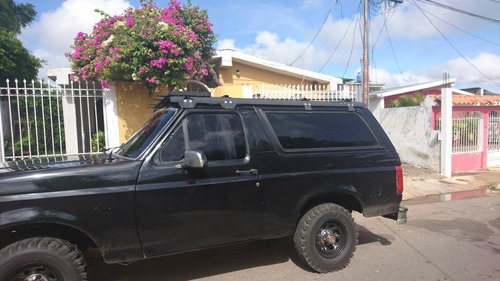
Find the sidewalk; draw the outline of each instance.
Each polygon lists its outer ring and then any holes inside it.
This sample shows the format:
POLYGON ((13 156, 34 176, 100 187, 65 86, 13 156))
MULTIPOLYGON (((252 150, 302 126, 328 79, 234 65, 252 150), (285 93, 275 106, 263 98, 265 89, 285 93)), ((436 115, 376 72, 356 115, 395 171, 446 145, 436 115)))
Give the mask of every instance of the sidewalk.
MULTIPOLYGON (((490 168, 484 171, 479 171, 455 175, 451 178, 447 178, 433 171, 408 165, 403 165, 404 189, 403 196, 403 200, 409 200, 437 194, 450 194, 458 192, 477 190, 483 190, 496 188, 497 192, 500 190, 500 167, 494 168, 490 168)), ((473 196, 474 192, 471 193, 473 196)))

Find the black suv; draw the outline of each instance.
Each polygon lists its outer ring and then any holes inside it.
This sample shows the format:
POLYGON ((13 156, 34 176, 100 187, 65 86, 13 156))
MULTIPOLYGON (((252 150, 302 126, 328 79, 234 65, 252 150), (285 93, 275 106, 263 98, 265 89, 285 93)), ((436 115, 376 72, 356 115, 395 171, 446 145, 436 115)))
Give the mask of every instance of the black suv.
POLYGON ((403 189, 402 173, 398 154, 381 127, 364 104, 348 102, 314 102, 305 100, 283 101, 207 97, 197 93, 173 92, 157 103, 154 116, 138 132, 122 145, 97 155, 68 156, 59 158, 26 160, 7 163, 0 170, 0 280, 86 280, 86 264, 80 248, 98 247, 107 263, 126 262, 237 242, 293 236, 298 255, 315 271, 323 273, 343 269, 349 262, 357 244, 357 231, 351 212, 358 211, 367 217, 378 216, 397 217, 403 189))

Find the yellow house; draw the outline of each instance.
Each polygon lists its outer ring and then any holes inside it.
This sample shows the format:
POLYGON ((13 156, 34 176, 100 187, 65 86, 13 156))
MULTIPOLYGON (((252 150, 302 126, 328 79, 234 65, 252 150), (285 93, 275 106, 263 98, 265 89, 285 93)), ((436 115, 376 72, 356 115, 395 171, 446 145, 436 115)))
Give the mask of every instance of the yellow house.
POLYGON ((336 89, 338 85, 343 83, 343 79, 303 69, 264 59, 232 50, 219 50, 216 56, 210 61, 214 66, 219 80, 222 85, 211 89, 212 95, 218 97, 224 95, 228 95, 231 97, 236 97, 251 98, 262 94, 263 86, 268 85, 291 85, 308 87, 312 89, 320 87, 336 89))

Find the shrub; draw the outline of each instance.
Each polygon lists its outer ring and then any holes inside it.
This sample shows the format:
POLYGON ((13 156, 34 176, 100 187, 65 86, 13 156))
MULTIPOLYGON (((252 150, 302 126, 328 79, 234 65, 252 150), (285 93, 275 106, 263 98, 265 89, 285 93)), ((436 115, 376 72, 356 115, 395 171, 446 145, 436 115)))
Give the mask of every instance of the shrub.
POLYGON ((393 101, 394 107, 398 107, 419 106, 420 105, 423 100, 424 102, 425 97, 422 93, 417 93, 413 95, 404 95, 393 101))
POLYGON ((212 46, 215 42, 215 36, 213 32, 205 10, 200 10, 197 6, 192 7, 190 1, 186 6, 177 1, 171 0, 166 8, 160 8, 150 0, 142 0, 140 9, 129 8, 120 15, 111 16, 99 11, 105 17, 95 25, 91 35, 79 31, 72 46, 74 52, 65 54, 69 59, 76 74, 73 80, 100 80, 103 87, 108 87, 111 81, 141 81, 151 92, 161 85, 176 87, 183 86, 184 80, 195 79, 199 80, 208 74, 208 65, 206 61, 213 56, 214 50, 212 46))

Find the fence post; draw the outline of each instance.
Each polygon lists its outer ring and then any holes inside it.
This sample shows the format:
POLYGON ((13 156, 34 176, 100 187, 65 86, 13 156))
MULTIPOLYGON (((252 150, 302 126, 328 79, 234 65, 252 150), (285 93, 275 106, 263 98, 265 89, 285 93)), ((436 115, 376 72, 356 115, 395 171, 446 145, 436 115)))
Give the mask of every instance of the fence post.
POLYGON ((69 91, 64 84, 63 88, 62 103, 63 108, 63 112, 64 128, 65 138, 66 154, 77 154, 79 151, 78 147, 78 143, 79 135, 78 137, 77 116, 76 105, 74 97, 74 93, 73 80, 70 83, 70 87, 69 91), (66 91, 68 91, 72 94, 70 94, 66 91))
POLYGON ((480 149, 482 156, 481 168, 483 169, 487 168, 488 144, 488 132, 489 116, 489 112, 485 112, 481 111, 480 114, 480 118, 478 126, 478 145, 480 149))
POLYGON ((114 85, 107 89, 103 89, 103 98, 104 120, 105 134, 106 146, 107 148, 119 146, 120 144, 119 133, 118 116, 117 112, 116 89, 114 85))
POLYGON ((3 119, 2 106, 2 102, 0 98, 0 163, 4 163, 5 161, 5 153, 4 140, 3 123, 4 125, 3 119))
POLYGON ((452 143, 453 139, 452 118, 452 110, 453 106, 452 99, 452 92, 451 88, 445 87, 441 89, 441 162, 441 174, 446 177, 452 177, 452 143))

